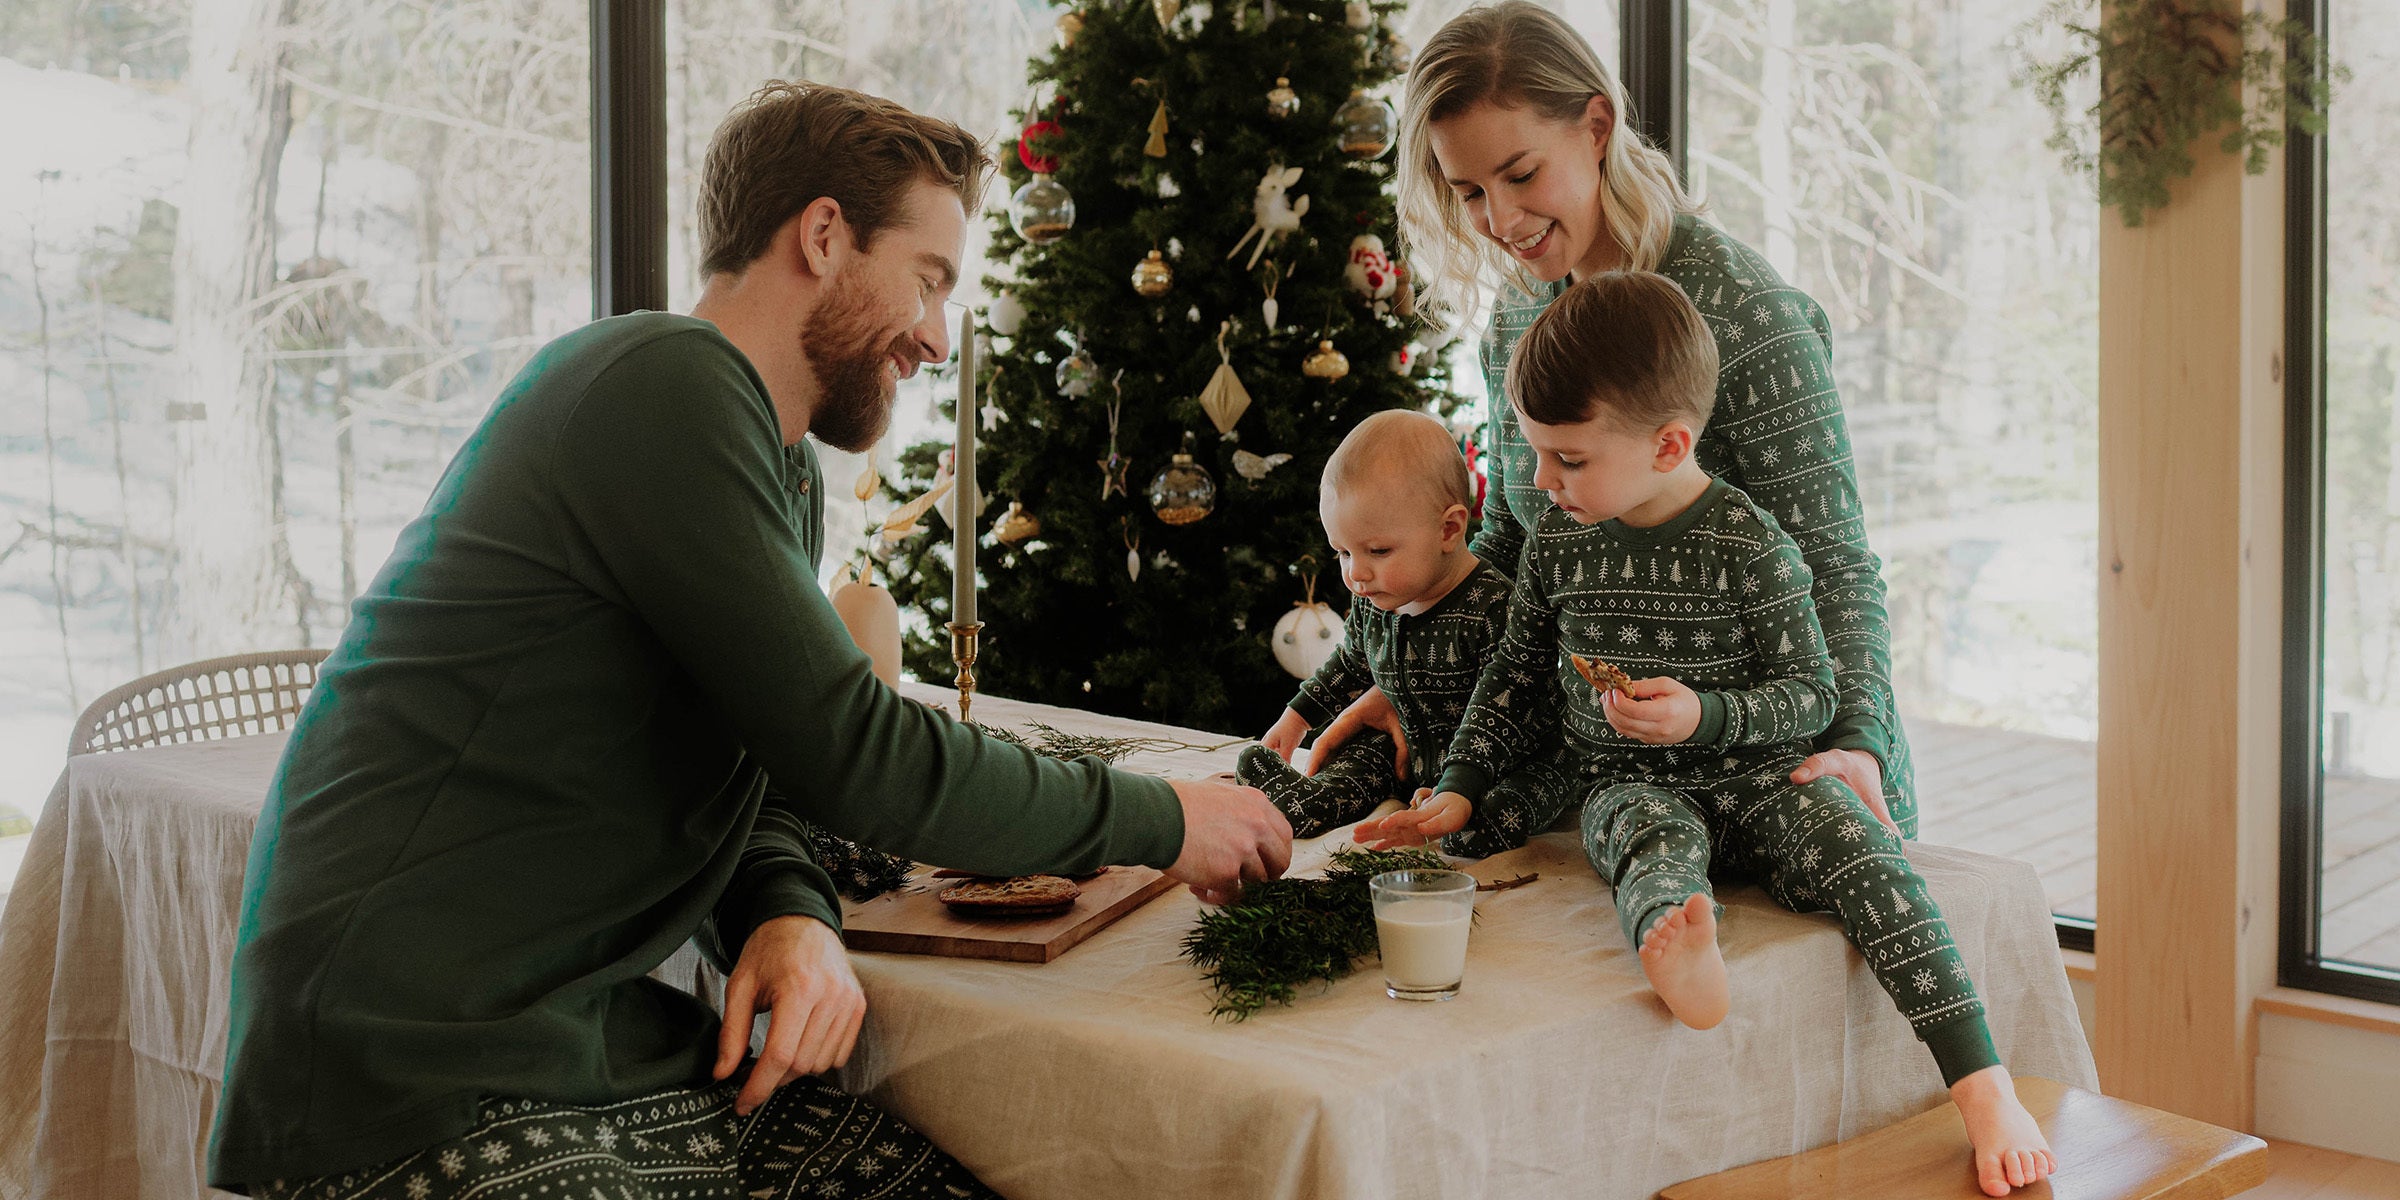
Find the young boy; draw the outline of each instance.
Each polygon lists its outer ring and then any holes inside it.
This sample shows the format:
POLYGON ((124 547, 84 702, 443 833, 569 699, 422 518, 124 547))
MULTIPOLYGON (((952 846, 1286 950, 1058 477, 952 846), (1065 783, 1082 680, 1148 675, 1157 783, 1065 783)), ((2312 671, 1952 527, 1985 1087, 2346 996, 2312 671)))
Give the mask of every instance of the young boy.
MULTIPOLYGON (((1351 594, 1342 646, 1299 690, 1283 717, 1241 757, 1236 775, 1245 783, 1261 788, 1290 819, 1296 837, 1314 837, 1362 819, 1386 798, 1430 787, 1506 619, 1510 580, 1465 548, 1472 487, 1462 455, 1441 422, 1424 413, 1394 410, 1373 415, 1351 430, 1328 461, 1321 480, 1320 517, 1351 594), (1380 686, 1399 711, 1406 743, 1417 750, 1402 777, 1392 740, 1379 734, 1352 739, 1304 778, 1287 764, 1304 735, 1332 719, 1371 684, 1380 686)), ((1565 785, 1563 754, 1540 755, 1488 791, 1476 819, 1450 829, 1443 848, 1454 855, 1477 858, 1515 847, 1550 825, 1579 792, 1565 785)))
POLYGON ((1827 777, 1796 785, 1789 779, 1835 711, 1834 673, 1811 599, 1811 574, 1792 540, 1742 492, 1700 469, 1692 450, 1714 404, 1716 347, 1698 311, 1675 283, 1655 273, 1609 272, 1576 284, 1550 305, 1518 344, 1507 374, 1508 395, 1538 460, 1534 480, 1553 500, 1524 551, 1506 632, 1475 693, 1429 803, 1359 827, 1361 841, 1394 845, 1442 835, 1470 820, 1490 781, 1542 747, 1543 731, 1513 700, 1549 683, 1562 688, 1564 740, 1597 772, 1580 816, 1587 856, 1614 888, 1620 922, 1657 994, 1685 1025, 1706 1030, 1726 1016, 1729 994, 1708 873, 1712 865, 1758 878, 1777 901, 1798 912, 1831 911, 1936 1060, 1967 1127, 1987 1194, 2049 1175, 2049 1149, 1997 1058, 1979 1000, 1938 908, 1892 835, 1845 784, 1827 777))

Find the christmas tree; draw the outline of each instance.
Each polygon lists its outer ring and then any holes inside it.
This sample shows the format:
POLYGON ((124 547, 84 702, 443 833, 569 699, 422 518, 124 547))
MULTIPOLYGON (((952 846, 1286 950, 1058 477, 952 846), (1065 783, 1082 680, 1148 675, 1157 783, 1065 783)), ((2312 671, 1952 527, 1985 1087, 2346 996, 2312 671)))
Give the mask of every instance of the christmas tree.
MULTIPOLYGON (((1397 245, 1390 189, 1396 120, 1374 91, 1405 68, 1406 47, 1384 27, 1400 6, 1326 0, 1218 4, 1119 0, 1062 14, 1057 49, 1033 61, 1025 134, 1002 148, 1000 189, 1017 196, 994 231, 994 301, 981 316, 990 349, 978 357, 985 401, 977 462, 983 496, 981 688, 993 693, 1244 734, 1265 728, 1296 688, 1269 639, 1310 586, 1321 599, 1341 590, 1318 520, 1317 483, 1324 461, 1351 426, 1379 409, 1454 407, 1439 370, 1411 342, 1424 331, 1406 312, 1407 289, 1383 249, 1397 245)), ((906 662, 921 679, 950 679, 947 531, 933 529, 894 548, 889 573, 896 600, 928 616, 934 636, 911 638, 906 662)), ((947 441, 910 448, 890 495, 920 493, 934 478, 947 441)))

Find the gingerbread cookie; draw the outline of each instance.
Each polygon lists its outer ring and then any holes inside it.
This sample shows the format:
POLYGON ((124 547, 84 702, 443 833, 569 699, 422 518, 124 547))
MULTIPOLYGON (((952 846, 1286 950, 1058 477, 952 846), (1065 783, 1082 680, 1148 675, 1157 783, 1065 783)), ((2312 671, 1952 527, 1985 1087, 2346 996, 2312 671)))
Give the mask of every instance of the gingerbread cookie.
POLYGON ((1621 670, 1602 660, 1587 657, 1570 652, 1568 657, 1579 674, 1597 690, 1604 693, 1613 690, 1630 696, 1629 689, 1634 681, 1621 670))
POLYGON ((980 915, 1018 916, 1047 915, 1063 911, 1072 905, 1081 888, 1068 878, 1051 875, 1032 875, 1004 879, 978 878, 952 885, 938 893, 938 899, 955 910, 980 915))

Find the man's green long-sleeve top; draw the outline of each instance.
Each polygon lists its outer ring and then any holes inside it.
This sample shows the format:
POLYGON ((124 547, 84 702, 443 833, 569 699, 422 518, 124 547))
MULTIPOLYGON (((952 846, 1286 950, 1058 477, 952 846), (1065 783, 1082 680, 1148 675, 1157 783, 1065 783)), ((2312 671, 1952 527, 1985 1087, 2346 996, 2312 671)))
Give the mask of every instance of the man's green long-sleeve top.
POLYGON ((1555 509, 1540 519, 1523 555, 1505 633, 1446 758, 1441 788, 1479 801, 1492 782, 1549 745, 1562 724, 1569 744, 1613 771, 1669 776, 1791 749, 1820 733, 1835 708, 1834 679, 1812 601, 1811 573, 1793 541, 1740 491, 1714 478, 1701 498, 1663 525, 1641 529, 1612 520, 1584 526, 1555 509), (1672 677, 1699 694, 1701 713, 1696 731, 1678 745, 1650 745, 1625 736, 1608 723, 1600 692, 1575 671, 1569 653, 1607 661, 1634 679, 1672 677), (1545 696, 1553 686, 1566 698, 1556 718, 1525 698, 1545 696))
POLYGON ((1345 633, 1339 649, 1301 686, 1289 706, 1316 728, 1326 725, 1371 685, 1379 687, 1395 706, 1410 748, 1412 786, 1430 786, 1438 776, 1442 753, 1455 734, 1478 679, 1504 629, 1512 586, 1508 577, 1487 561, 1479 564, 1426 612, 1413 616, 1384 610, 1354 597, 1345 619, 1345 633))
POLYGON ((468 1130, 481 1095, 598 1103, 707 1079, 718 1019, 702 1002, 644 976, 695 933, 722 968, 761 921, 796 913, 838 926, 840 904, 796 826, 802 816, 844 836, 944 865, 999 874, 1173 862, 1184 836, 1178 802, 1165 782, 1050 760, 990 739, 899 695, 876 679, 816 583, 824 487, 806 442, 787 447, 766 389, 745 357, 707 322, 662 313, 599 321, 550 344, 519 374, 457 456, 355 610, 290 738, 252 845, 234 962, 227 1066, 209 1177, 222 1187, 372 1165, 468 1130), (791 807, 763 806, 769 775, 791 807))
MULTIPOLYGON (((1720 364, 1714 411, 1695 449, 1702 468, 1746 491, 1797 543, 1815 579, 1814 599, 1832 654, 1840 704, 1815 748, 1867 750, 1880 760, 1891 814, 1910 832, 1917 824, 1912 762, 1892 691, 1887 591, 1879 560, 1869 549, 1850 443, 1831 367, 1831 331, 1820 305, 1787 282, 1757 253, 1695 215, 1680 215, 1658 270, 1683 288, 1702 315, 1716 341, 1720 364)), ((1527 533, 1551 506, 1534 481, 1534 459, 1505 396, 1505 366, 1516 342, 1567 284, 1562 280, 1531 295, 1504 288, 1481 350, 1491 405, 1485 459, 1490 486, 1474 551, 1513 573, 1527 533)))

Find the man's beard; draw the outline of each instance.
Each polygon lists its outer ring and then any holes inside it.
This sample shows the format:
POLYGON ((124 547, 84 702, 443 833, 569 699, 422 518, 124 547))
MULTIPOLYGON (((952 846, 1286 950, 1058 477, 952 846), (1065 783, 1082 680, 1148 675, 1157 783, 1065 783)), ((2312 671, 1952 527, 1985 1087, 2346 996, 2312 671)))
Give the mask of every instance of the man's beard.
POLYGON ((845 282, 846 271, 834 278, 829 294, 800 335, 800 348, 819 385, 820 394, 810 418, 809 431, 825 444, 847 452, 862 453, 878 442, 889 426, 895 392, 885 391, 884 367, 894 354, 914 354, 913 330, 889 341, 880 341, 864 285, 845 282))

